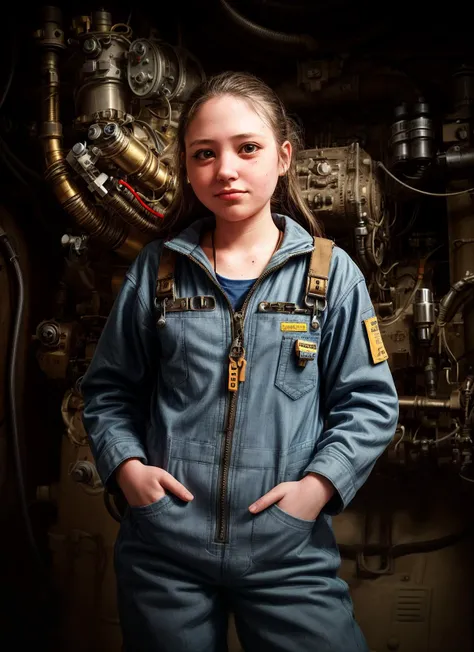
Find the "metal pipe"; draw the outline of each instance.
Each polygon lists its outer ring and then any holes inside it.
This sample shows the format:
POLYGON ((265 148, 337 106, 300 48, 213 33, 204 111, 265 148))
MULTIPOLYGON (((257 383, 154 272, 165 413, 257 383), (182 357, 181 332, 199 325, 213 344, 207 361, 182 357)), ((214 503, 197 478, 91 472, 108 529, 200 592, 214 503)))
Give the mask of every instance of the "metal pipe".
MULTIPOLYGON (((145 233, 156 235, 158 231, 158 225, 155 219, 154 223, 128 202, 126 198, 122 196, 118 191, 111 191, 103 199, 111 209, 115 213, 130 224, 145 233)), ((134 197, 129 193, 132 198, 134 197)))
POLYGON ((452 395, 447 399, 435 399, 423 396, 403 396, 399 397, 399 405, 400 409, 426 409, 456 411, 460 409, 459 400, 456 395, 452 395))
POLYGON ((128 226, 106 216, 101 209, 83 197, 80 190, 72 180, 62 152, 62 125, 59 119, 59 53, 64 47, 64 34, 61 28, 61 13, 57 8, 44 7, 44 28, 36 33, 40 44, 43 49, 42 68, 44 77, 43 86, 43 120, 40 133, 46 164, 45 178, 51 183, 55 194, 62 207, 74 218, 78 225, 95 238, 99 239, 119 254, 129 259, 133 259, 147 241, 134 236, 130 237, 128 226))
POLYGON ((173 178, 167 165, 163 164, 150 148, 139 140, 132 134, 127 132, 116 124, 112 122, 107 124, 103 129, 103 136, 99 145, 102 157, 111 161, 135 179, 138 184, 150 190, 164 192, 170 190, 173 183, 173 178))

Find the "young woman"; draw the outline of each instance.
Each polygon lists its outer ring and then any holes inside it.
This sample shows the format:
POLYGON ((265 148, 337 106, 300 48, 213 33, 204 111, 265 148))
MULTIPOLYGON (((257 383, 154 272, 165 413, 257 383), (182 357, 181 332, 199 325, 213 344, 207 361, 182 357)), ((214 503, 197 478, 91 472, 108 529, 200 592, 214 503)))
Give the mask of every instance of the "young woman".
POLYGON ((233 610, 242 647, 248 652, 363 652, 368 649, 354 618, 347 585, 337 577, 340 560, 331 525, 331 516, 347 507, 391 439, 397 423, 398 401, 363 276, 345 252, 311 236, 320 234, 320 228, 300 197, 295 168, 295 132, 280 102, 271 89, 250 74, 224 73, 208 80, 192 96, 182 112, 178 134, 178 183, 175 201, 165 219, 164 237, 145 247, 129 270, 82 385, 85 403, 84 418, 101 478, 110 491, 121 490, 128 504, 116 544, 115 557, 120 613, 126 652, 225 652, 228 607, 233 610), (323 266, 329 266, 327 290, 323 266))

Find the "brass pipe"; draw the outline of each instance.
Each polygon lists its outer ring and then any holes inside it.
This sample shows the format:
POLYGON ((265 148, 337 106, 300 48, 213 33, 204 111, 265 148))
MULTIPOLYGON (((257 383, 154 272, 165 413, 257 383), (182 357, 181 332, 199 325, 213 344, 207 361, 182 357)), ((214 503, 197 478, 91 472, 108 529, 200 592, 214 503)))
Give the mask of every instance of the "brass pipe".
POLYGON ((132 176, 138 184, 149 190, 165 192, 170 189, 173 182, 173 178, 167 165, 162 163, 152 150, 134 136, 114 123, 108 123, 103 130, 104 136, 99 145, 102 157, 110 159, 128 175, 132 176))
POLYGON ((42 123, 40 133, 46 164, 45 178, 52 184, 53 190, 62 207, 74 218, 78 225, 89 233, 92 237, 97 238, 121 255, 132 260, 147 241, 142 235, 130 234, 128 226, 106 216, 100 208, 94 205, 82 196, 81 192, 72 179, 62 152, 62 125, 59 120, 59 51, 64 48, 64 36, 59 23, 59 10, 55 9, 53 13, 47 11, 53 8, 46 7, 45 23, 44 28, 37 33, 40 46, 44 48, 42 60, 42 71, 44 76, 43 89, 42 123))
POLYGON ((144 215, 143 215, 133 206, 117 191, 113 192, 109 192, 103 199, 114 213, 118 214, 120 217, 139 230, 145 233, 151 234, 156 236, 158 229, 158 225, 152 222, 144 215))
POLYGON ((111 14, 103 9, 102 9, 92 12, 92 30, 101 33, 109 33, 111 29, 112 25, 112 18, 111 14))

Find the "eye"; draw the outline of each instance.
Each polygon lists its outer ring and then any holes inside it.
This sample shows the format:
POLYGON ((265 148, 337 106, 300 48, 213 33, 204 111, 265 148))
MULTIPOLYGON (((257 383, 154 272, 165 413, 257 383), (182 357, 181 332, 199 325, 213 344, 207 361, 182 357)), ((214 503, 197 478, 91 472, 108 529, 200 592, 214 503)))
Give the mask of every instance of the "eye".
POLYGON ((214 152, 213 151, 208 149, 206 150, 202 149, 204 150, 199 150, 195 152, 192 156, 194 158, 198 160, 207 160, 213 157, 214 156, 214 152))
POLYGON ((256 152, 256 151, 261 148, 257 145, 253 143, 246 143, 241 147, 241 151, 245 154, 252 154, 256 152))

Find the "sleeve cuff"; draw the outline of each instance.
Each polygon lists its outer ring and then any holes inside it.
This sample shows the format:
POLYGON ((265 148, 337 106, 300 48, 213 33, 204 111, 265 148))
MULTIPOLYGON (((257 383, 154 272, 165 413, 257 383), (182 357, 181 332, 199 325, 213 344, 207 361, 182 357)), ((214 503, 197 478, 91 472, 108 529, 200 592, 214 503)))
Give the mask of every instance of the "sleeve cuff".
POLYGON ((336 492, 322 510, 330 516, 335 516, 343 511, 354 497, 357 490, 354 481, 353 472, 348 463, 333 451, 325 451, 316 455, 312 462, 305 468, 304 475, 310 473, 316 473, 326 478, 332 483, 335 488, 336 492))
POLYGON ((110 493, 116 493, 119 489, 115 479, 115 471, 125 460, 132 458, 138 458, 143 464, 147 464, 147 457, 144 449, 136 440, 132 441, 128 440, 123 440, 114 443, 107 448, 97 460, 97 469, 104 485, 110 493))

